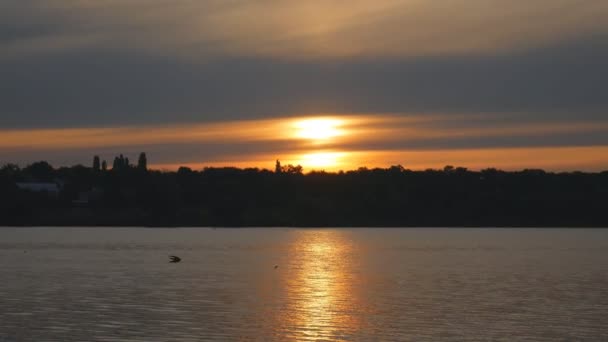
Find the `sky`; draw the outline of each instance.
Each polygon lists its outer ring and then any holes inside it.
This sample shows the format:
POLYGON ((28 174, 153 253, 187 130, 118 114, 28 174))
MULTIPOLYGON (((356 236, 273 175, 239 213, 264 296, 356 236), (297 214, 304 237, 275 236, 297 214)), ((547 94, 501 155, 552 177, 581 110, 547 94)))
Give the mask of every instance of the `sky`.
POLYGON ((608 4, 606 0, 323 0, 292 1, 276 0, 4 0, 0 2, 0 164, 11 162, 23 165, 43 159, 57 166, 91 163, 94 154, 110 161, 120 152, 134 159, 141 150, 147 153, 150 164, 156 168, 223 166, 273 168, 275 160, 302 165, 306 171, 383 167, 399 164, 412 169, 439 168, 450 165, 479 169, 490 167, 506 169, 541 168, 558 171, 596 171, 608 169, 608 4))

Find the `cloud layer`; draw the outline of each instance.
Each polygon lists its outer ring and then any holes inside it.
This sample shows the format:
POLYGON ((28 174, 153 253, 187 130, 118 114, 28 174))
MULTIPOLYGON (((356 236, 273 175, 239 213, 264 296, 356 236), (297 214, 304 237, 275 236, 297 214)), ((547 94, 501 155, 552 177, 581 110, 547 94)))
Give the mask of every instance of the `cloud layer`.
POLYGON ((78 0, 5 0, 1 8, 5 47, 16 54, 38 53, 71 50, 89 46, 139 50, 155 55, 180 56, 195 60, 216 57, 238 57, 249 56, 297 59, 366 56, 401 57, 484 53, 488 54, 554 43, 606 31, 605 17, 608 13, 608 4, 601 0, 578 1, 570 0, 509 1, 503 0, 447 0, 438 2, 421 0, 312 0, 306 1, 250 0, 112 0, 100 1, 78 0))

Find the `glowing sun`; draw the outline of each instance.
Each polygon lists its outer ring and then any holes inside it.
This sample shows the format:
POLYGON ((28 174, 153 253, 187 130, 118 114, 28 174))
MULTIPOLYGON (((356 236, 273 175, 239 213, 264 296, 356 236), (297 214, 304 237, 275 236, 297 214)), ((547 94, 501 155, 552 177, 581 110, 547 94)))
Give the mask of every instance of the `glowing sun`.
POLYGON ((297 138, 318 141, 322 141, 343 135, 344 131, 340 128, 343 124, 342 120, 327 118, 315 118, 311 119, 305 119, 299 120, 294 123, 295 135, 297 138))
POLYGON ((303 166, 310 168, 322 168, 320 169, 329 168, 333 168, 337 167, 341 164, 341 160, 346 154, 342 152, 315 152, 302 155, 299 161, 303 166))

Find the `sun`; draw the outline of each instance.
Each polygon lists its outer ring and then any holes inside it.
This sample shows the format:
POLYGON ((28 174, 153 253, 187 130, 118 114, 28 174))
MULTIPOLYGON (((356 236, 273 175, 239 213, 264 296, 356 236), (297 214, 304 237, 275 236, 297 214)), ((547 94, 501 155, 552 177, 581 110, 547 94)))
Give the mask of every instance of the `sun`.
POLYGON ((343 135, 344 131, 340 127, 343 126, 343 121, 338 119, 328 118, 314 118, 312 119, 304 119, 294 122, 293 126, 295 130, 295 136, 298 138, 321 142, 343 135))
POLYGON ((297 163, 301 163, 304 167, 312 169, 326 169, 324 168, 334 169, 340 165, 345 153, 341 152, 315 152, 302 155, 297 163))
POLYGON ((301 165, 305 168, 311 170, 332 170, 338 168, 343 162, 343 157, 347 154, 341 151, 331 150, 328 145, 339 143, 338 137, 350 135, 350 131, 347 125, 348 120, 337 117, 331 117, 327 116, 323 117, 308 117, 295 119, 289 122, 290 129, 286 132, 291 139, 307 140, 308 141, 300 146, 307 146, 308 151, 295 155, 292 160, 295 164, 301 165))

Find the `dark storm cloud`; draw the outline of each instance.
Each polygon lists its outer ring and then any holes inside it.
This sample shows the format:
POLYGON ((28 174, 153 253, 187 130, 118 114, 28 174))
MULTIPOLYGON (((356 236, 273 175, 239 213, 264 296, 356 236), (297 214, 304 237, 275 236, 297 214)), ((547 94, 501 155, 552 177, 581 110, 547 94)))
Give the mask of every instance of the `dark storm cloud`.
POLYGON ((541 0, 530 3, 498 0, 455 0, 450 2, 369 0, 330 1, 312 0, 301 2, 230 0, 186 1, 150 0, 115 0, 97 1, 75 0, 7 0, 0 2, 0 128, 29 127, 103 126, 227 120, 323 113, 480 113, 487 116, 504 114, 516 120, 602 119, 608 106, 604 83, 607 77, 608 27, 605 21, 608 5, 601 1, 588 1, 584 5, 568 0, 541 0))
POLYGON ((608 105, 608 95, 605 85, 608 75, 608 36, 601 35, 546 47, 495 55, 390 59, 384 58, 302 61, 282 61, 260 58, 218 59, 195 63, 173 58, 147 55, 129 50, 84 48, 61 53, 0 61, 0 113, 0 128, 86 126, 244 119, 314 113, 403 113, 424 112, 447 113, 509 113, 527 119, 604 119, 608 105))

